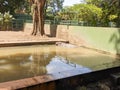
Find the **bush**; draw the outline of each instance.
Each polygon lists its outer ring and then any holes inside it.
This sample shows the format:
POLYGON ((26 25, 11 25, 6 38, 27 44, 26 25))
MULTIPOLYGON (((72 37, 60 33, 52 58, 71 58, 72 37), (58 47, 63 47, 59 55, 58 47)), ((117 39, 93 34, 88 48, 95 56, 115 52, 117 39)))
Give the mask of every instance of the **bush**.
POLYGON ((0 30, 9 30, 11 26, 12 22, 13 18, 14 19, 12 15, 8 12, 3 13, 5 14, 0 13, 0 30))
POLYGON ((2 29, 3 21, 3 15, 4 14, 0 13, 0 31, 2 29))

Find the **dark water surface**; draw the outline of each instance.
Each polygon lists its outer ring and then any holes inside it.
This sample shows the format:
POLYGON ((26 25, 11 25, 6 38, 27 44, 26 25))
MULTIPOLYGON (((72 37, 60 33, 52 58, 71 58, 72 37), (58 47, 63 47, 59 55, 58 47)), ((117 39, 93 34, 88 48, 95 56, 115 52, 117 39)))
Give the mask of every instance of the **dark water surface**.
POLYGON ((102 54, 80 47, 75 48, 71 48, 61 47, 53 45, 35 45, 37 46, 32 46, 14 47, 10 47, 0 48, 0 82, 4 82, 14 80, 26 78, 40 75, 56 73, 64 71, 72 70, 76 69, 80 69, 84 70, 81 72, 86 72, 88 71, 104 69, 113 67, 118 66, 120 65, 120 60, 117 59, 113 57, 111 57, 107 55, 102 54))

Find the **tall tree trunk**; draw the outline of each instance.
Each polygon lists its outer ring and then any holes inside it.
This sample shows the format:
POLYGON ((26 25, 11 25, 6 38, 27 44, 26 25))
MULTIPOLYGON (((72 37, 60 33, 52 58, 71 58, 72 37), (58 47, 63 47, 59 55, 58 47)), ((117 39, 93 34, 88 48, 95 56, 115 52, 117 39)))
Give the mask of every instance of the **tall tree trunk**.
POLYGON ((33 5, 33 28, 32 35, 36 35, 39 34, 41 36, 45 35, 44 26, 44 8, 46 0, 34 0, 33 3, 34 7, 33 5))

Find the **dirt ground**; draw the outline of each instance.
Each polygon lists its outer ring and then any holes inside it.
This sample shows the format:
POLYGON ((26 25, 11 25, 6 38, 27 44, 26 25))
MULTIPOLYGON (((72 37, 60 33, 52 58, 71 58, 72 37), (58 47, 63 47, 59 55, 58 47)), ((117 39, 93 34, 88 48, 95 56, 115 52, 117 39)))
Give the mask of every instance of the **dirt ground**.
POLYGON ((52 37, 47 37, 33 36, 29 33, 31 32, 16 31, 0 31, 0 43, 10 42, 14 42, 25 41, 38 41, 49 40, 53 41, 51 40, 61 40, 54 37, 50 38, 52 37))

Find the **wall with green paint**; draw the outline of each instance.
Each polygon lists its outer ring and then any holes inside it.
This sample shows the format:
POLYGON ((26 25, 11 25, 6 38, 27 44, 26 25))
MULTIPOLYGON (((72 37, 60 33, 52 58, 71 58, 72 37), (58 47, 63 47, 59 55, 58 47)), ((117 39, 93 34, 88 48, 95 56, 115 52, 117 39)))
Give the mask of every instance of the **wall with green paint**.
POLYGON ((79 37, 82 37, 88 44, 88 46, 90 46, 94 48, 102 50, 113 53, 116 54, 114 53, 119 53, 120 55, 120 28, 114 28, 98 27, 89 27, 73 26, 69 26, 69 33, 79 37))

